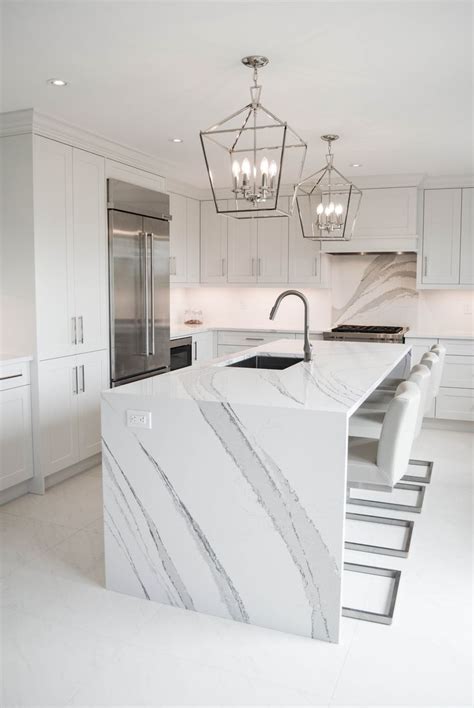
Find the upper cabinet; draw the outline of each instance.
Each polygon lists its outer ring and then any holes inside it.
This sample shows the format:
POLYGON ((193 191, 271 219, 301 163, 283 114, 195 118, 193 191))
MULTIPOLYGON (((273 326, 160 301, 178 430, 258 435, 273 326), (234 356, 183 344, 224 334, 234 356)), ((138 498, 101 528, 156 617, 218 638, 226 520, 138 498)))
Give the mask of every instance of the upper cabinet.
POLYGON ((289 221, 289 283, 318 286, 323 285, 328 282, 328 261, 330 257, 321 253, 321 242, 311 240, 303 237, 298 215, 294 214, 289 221))
POLYGON ((418 288, 444 289, 455 289, 470 288, 474 285, 473 244, 474 233, 472 205, 474 188, 445 188, 441 189, 425 189, 423 197, 423 226, 422 241, 418 263, 418 288))
POLYGON ((38 348, 39 358, 43 359, 106 348, 108 339, 107 333, 106 214, 104 159, 81 150, 35 135, 34 148, 34 218, 38 348))
POLYGON ((201 282, 206 283, 227 283, 227 260, 228 218, 222 215, 216 213, 214 202, 204 200, 201 204, 201 282))
POLYGON ((417 187, 386 187, 381 188, 364 189, 352 239, 348 241, 336 242, 323 242, 323 251, 328 253, 394 251, 417 251, 417 187))
POLYGON ((170 211, 172 218, 170 225, 170 283, 194 283, 199 282, 200 264, 200 204, 197 200, 177 194, 170 193, 170 211))

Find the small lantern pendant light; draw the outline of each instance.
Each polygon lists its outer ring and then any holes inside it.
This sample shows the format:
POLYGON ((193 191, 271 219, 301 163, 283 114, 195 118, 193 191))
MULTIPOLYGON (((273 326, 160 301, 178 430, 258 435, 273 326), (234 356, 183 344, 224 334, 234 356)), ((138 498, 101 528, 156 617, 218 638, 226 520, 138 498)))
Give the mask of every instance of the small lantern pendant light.
POLYGON ((258 83, 258 69, 267 65, 269 60, 264 56, 254 55, 242 58, 243 65, 253 69, 253 85, 250 89, 251 102, 239 110, 200 134, 201 142, 212 193, 217 212, 236 218, 246 218, 289 217, 287 202, 280 199, 280 184, 296 184, 301 178, 307 146, 287 124, 262 106, 260 99, 262 87, 258 83))
POLYGON ((322 140, 328 143, 328 152, 326 156, 326 166, 302 181, 297 186, 294 196, 303 237, 314 240, 327 241, 351 240, 362 197, 362 192, 336 169, 333 164, 332 143, 340 137, 331 133, 321 136, 322 140))

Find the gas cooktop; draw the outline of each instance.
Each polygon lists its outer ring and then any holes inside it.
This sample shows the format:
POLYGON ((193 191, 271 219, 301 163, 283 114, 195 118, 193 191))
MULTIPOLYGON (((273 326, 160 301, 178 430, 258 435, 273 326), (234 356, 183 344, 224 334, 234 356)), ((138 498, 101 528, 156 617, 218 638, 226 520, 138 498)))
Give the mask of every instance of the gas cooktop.
POLYGON ((403 343, 405 335, 409 327, 398 326, 362 325, 342 324, 332 329, 331 331, 323 333, 323 339, 328 340, 365 341, 374 341, 398 343, 403 343))

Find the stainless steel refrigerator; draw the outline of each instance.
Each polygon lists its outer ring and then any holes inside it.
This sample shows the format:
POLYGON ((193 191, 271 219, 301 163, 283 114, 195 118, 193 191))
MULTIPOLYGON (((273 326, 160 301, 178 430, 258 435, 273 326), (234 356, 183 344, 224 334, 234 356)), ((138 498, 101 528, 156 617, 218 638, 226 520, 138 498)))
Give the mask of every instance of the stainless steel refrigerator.
POLYGON ((170 366, 169 293, 169 196, 113 179, 108 179, 109 280, 110 300, 110 328, 111 386, 117 386, 168 371, 170 366))

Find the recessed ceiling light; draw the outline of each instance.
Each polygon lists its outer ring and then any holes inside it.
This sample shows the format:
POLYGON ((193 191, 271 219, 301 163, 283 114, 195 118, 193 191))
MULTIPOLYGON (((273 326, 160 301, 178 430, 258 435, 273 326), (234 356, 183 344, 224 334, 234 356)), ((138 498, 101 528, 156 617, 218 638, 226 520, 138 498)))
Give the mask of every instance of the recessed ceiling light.
POLYGON ((177 138, 169 138, 170 141, 174 143, 182 143, 183 141, 183 139, 179 138, 175 137, 177 138))
POLYGON ((51 85, 58 87, 65 87, 69 83, 64 80, 57 78, 50 78, 52 79, 48 79, 48 83, 51 85))
POLYGON ((360 163, 351 163, 350 166, 355 168, 362 167, 362 164, 360 163))

